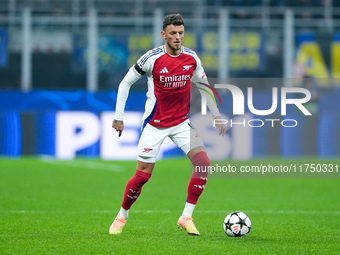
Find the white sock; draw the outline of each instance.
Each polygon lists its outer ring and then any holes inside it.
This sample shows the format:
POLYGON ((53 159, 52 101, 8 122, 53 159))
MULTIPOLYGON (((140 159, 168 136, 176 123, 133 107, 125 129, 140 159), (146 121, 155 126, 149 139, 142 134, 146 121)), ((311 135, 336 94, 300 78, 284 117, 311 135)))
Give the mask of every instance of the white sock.
POLYGON ((127 220, 128 216, 129 210, 125 210, 122 206, 117 216, 121 217, 125 220, 127 220))
POLYGON ((195 206, 195 204, 193 204, 186 202, 185 207, 184 209, 181 217, 184 218, 188 217, 192 217, 192 214, 194 210, 195 206))

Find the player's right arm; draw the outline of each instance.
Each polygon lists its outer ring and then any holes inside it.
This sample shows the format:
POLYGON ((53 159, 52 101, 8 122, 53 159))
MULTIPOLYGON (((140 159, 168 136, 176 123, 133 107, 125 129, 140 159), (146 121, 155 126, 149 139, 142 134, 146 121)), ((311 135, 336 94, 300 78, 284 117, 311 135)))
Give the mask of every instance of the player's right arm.
POLYGON ((124 124, 123 122, 125 105, 128 97, 130 88, 136 81, 140 79, 145 72, 141 70, 137 63, 136 65, 131 67, 119 85, 117 97, 116 108, 114 119, 112 124, 112 128, 114 128, 118 133, 119 131, 118 136, 121 136, 122 133, 124 128, 124 124))
MULTIPOLYGON (((118 136, 121 136, 124 126, 123 120, 126 101, 129 93, 130 87, 146 73, 149 74, 152 69, 152 61, 149 61, 154 54, 154 50, 150 50, 139 58, 136 64, 130 68, 128 72, 123 79, 120 84, 118 90, 116 108, 116 110, 112 126, 118 132, 118 136)), ((156 51, 158 52, 161 50, 157 48, 156 51)))

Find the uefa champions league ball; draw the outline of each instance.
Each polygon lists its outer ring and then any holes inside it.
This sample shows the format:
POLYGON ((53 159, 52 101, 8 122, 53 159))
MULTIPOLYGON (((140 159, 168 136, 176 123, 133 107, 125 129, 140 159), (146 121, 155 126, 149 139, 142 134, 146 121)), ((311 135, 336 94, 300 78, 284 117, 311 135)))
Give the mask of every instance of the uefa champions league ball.
POLYGON ((233 212, 226 216, 226 217, 223 223, 223 227, 226 234, 231 237, 241 237, 249 234, 249 233, 251 229, 251 222, 249 218, 245 213, 237 211, 238 212, 233 212))

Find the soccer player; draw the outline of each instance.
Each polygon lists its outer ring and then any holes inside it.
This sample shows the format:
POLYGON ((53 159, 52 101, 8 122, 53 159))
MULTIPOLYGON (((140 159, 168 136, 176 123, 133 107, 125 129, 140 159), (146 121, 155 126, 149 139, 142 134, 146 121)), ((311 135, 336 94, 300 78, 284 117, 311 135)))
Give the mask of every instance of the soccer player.
MULTIPOLYGON (((119 86, 117 98, 116 110, 112 126, 118 133, 119 138, 124 130, 123 120, 125 104, 132 85, 146 73, 148 80, 148 87, 147 98, 143 120, 142 132, 138 146, 138 156, 136 172, 127 183, 120 211, 109 229, 109 234, 120 234, 127 221, 129 210, 140 194, 143 186, 149 179, 153 171, 158 153, 162 143, 167 136, 188 156, 194 167, 209 167, 210 163, 201 138, 197 135, 192 135, 190 140, 190 132, 195 131, 189 121, 188 117, 192 80, 207 80, 200 60, 194 51, 182 46, 184 34, 184 23, 181 14, 172 14, 164 17, 162 34, 166 44, 149 51, 140 58, 135 65, 131 67, 119 86)), ((193 222, 192 214, 199 197, 203 191, 207 181, 207 172, 194 171, 189 182, 185 207, 177 223, 179 227, 185 229, 190 235, 200 235, 193 222)), ((207 106, 216 120, 221 116, 212 98, 207 96, 207 106)), ((226 125, 217 125, 220 135, 224 135, 226 131, 226 125)), ((196 83, 196 87, 203 86, 205 91, 210 89, 201 83, 196 83)))

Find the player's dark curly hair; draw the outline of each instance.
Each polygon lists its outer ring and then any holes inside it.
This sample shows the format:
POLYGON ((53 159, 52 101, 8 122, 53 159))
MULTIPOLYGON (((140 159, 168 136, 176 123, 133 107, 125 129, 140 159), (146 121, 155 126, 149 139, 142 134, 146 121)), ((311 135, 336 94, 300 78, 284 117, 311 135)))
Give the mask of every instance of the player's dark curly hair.
POLYGON ((172 14, 168 15, 164 18, 163 23, 163 30, 164 32, 167 26, 173 24, 171 25, 179 26, 183 25, 184 27, 184 22, 182 16, 179 14, 172 14))

